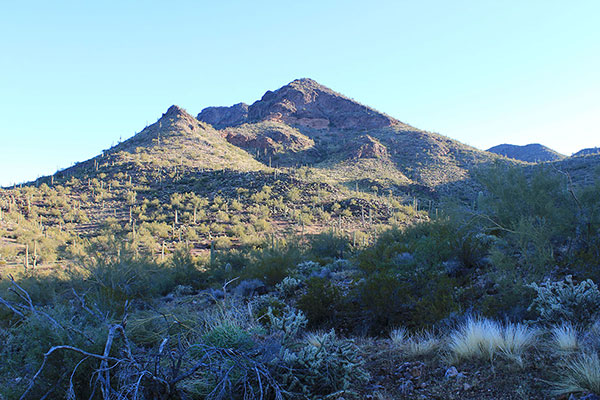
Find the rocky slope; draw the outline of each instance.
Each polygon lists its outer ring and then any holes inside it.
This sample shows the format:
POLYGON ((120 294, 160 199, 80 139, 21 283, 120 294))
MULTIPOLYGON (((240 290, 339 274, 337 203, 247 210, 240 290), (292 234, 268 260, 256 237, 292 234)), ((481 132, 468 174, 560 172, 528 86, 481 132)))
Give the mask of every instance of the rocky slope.
MULTIPOLYGON (((212 170, 225 168, 241 171, 254 171, 264 169, 264 165, 256 161, 245 151, 231 144, 217 131, 210 125, 199 121, 179 106, 173 105, 153 124, 147 127, 129 139, 104 152, 100 156, 80 164, 88 166, 91 164, 118 167, 128 163, 128 168, 138 169, 177 168, 175 167, 212 170)), ((76 166, 64 172, 77 174, 77 170, 81 165, 76 166)))
POLYGON ((331 128, 352 129, 375 129, 400 124, 395 119, 356 102, 310 79, 305 78, 294 81, 275 91, 267 91, 262 98, 249 106, 242 103, 229 107, 210 107, 204 110, 198 115, 198 119, 211 124, 217 128, 229 126, 236 126, 246 122, 253 123, 269 120, 274 121, 281 121, 290 125, 297 125, 317 129, 331 128))
POLYGON ((535 143, 537 144, 531 144, 520 146, 521 145, 504 144, 498 145, 488 149, 487 151, 493 153, 517 160, 528 162, 536 162, 557 161, 565 158, 566 156, 559 153, 545 146, 535 143))
POLYGON ((411 191, 408 186, 426 188, 428 192, 444 192, 456 184, 468 180, 469 171, 481 164, 495 160, 496 156, 478 150, 437 134, 420 130, 348 98, 310 79, 297 79, 275 91, 267 91, 263 97, 249 106, 242 103, 229 107, 208 107, 197 116, 199 120, 213 125, 229 142, 246 150, 258 160, 267 165, 288 167, 302 165, 312 168, 318 177, 323 180, 354 185, 360 182, 377 181, 389 189, 399 193, 411 191))

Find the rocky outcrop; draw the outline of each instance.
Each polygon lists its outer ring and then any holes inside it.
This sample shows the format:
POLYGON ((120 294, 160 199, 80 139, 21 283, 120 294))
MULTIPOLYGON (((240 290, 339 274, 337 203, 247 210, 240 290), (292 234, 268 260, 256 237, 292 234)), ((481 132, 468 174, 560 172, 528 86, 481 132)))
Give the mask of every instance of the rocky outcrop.
POLYGON ((388 157, 388 152, 386 147, 377 140, 367 134, 358 138, 353 144, 351 151, 351 156, 356 159, 365 158, 383 158, 388 157))
POLYGON ((343 129, 375 129, 400 124, 395 119, 348 98, 310 79, 305 78, 294 81, 275 91, 267 91, 262 98, 249 106, 243 103, 239 103, 229 107, 207 107, 197 116, 198 120, 208 123, 218 129, 237 126, 247 123, 255 123, 265 121, 283 122, 289 125, 320 129, 332 128, 343 129))
POLYGON ((279 120, 291 125, 299 125, 319 129, 329 128, 350 129, 375 129, 393 125, 399 122, 394 119, 356 102, 310 79, 305 78, 296 80, 285 86, 273 92, 269 91, 258 101, 251 105, 248 110, 248 121, 253 122, 268 120, 279 120))
POLYGON ((229 107, 209 107, 204 109, 198 114, 197 119, 210 124, 217 129, 221 129, 226 127, 237 126, 247 122, 248 116, 248 105, 244 103, 239 103, 229 107))
POLYGON ((244 125, 237 128, 226 128, 222 132, 227 141, 234 145, 245 149, 252 152, 259 150, 271 154, 302 151, 314 146, 314 141, 290 126, 271 121, 266 121, 250 127, 244 125))

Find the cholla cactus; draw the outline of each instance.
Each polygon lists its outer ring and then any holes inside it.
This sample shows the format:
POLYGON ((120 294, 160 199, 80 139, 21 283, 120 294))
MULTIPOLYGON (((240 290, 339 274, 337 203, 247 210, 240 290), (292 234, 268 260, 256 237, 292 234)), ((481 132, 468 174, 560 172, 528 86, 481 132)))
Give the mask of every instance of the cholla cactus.
POLYGON ((302 283, 301 281, 292 277, 285 277, 283 281, 276 285, 276 289, 285 297, 290 297, 294 295, 300 287, 302 283))
POLYGON ((312 398, 335 394, 343 394, 345 398, 358 397, 353 389, 369 381, 369 375, 364 368, 364 362, 356 345, 352 340, 338 339, 333 329, 325 333, 315 333, 307 335, 300 345, 300 349, 294 352, 288 348, 282 352, 282 360, 292 367, 287 377, 291 382, 292 387, 299 388, 307 398, 312 398))
POLYGON ((277 330, 283 332, 284 338, 284 343, 288 343, 293 339, 297 337, 301 330, 305 328, 307 323, 307 319, 302 312, 289 306, 286 306, 281 316, 274 315, 273 310, 270 306, 267 312, 272 330, 277 330))
POLYGON ((297 270, 300 275, 308 277, 312 273, 321 269, 321 265, 319 263, 312 261, 305 261, 297 265, 297 270))
POLYGON ((345 270, 349 268, 352 266, 351 262, 345 259, 335 259, 332 263, 327 266, 330 267, 331 271, 337 272, 345 270))
POLYGON ((553 282, 547 280, 538 285, 534 283, 528 286, 537 292, 537 296, 532 303, 529 308, 535 310, 539 313, 539 321, 546 323, 555 323, 568 322, 585 325, 592 323, 596 320, 600 311, 600 292, 596 284, 592 281, 588 279, 577 284, 573 282, 572 278, 569 274, 563 281, 553 282))

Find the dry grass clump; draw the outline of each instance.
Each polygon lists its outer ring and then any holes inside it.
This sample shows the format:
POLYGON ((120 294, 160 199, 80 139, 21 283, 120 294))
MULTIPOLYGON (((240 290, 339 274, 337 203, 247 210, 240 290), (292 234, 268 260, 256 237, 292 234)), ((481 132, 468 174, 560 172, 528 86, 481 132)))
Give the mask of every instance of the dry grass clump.
POLYGON ((554 390, 556 394, 562 394, 582 392, 592 392, 596 394, 600 394, 600 359, 595 351, 591 353, 584 353, 573 359, 566 362, 561 378, 555 386, 554 390))
POLYGON ((433 354, 441 348, 441 340, 430 331, 425 331, 410 335, 405 328, 399 328, 392 331, 390 335, 392 346, 400 350, 405 355, 409 357, 419 357, 433 354))
POLYGON ((562 353, 568 353, 576 351, 580 348, 579 331, 570 323, 565 323, 553 327, 551 331, 551 342, 554 348, 558 351, 562 353))
POLYGON ((521 365, 522 363, 522 356, 525 351, 536 344, 537 340, 537 331, 522 324, 510 324, 504 325, 492 320, 476 318, 469 318, 463 325, 452 333, 449 338, 449 345, 450 356, 454 361, 458 361, 466 359, 486 359, 493 360, 497 354, 501 354, 506 357, 515 361, 521 365))
POLYGON ((539 334, 538 330, 523 324, 517 323, 516 324, 510 323, 503 327, 503 343, 500 349, 503 355, 513 360, 522 366, 523 362, 523 358, 522 357, 525 351, 536 345, 539 334))

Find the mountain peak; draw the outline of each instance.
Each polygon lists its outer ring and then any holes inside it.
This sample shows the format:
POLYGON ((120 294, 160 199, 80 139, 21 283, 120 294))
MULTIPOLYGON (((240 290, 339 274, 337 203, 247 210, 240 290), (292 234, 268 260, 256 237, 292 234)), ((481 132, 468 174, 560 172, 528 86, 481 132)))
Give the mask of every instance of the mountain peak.
POLYGON ((332 92, 332 90, 328 88, 314 80, 310 78, 300 78, 294 80, 287 85, 285 86, 289 86, 303 88, 308 88, 326 90, 332 92))
POLYGON ((267 91, 261 99, 250 106, 248 112, 249 121, 254 122, 266 120, 279 120, 292 125, 303 125, 319 129, 327 128, 354 129, 374 129, 397 124, 396 120, 384 114, 378 112, 338 93, 309 78, 304 78, 295 80, 275 91, 267 91))
POLYGON ((189 115, 186 110, 181 107, 177 105, 173 105, 169 107, 165 113, 163 113, 163 117, 177 117, 182 116, 189 115))
POLYGON ((230 107, 210 107, 205 109, 198 115, 198 119, 211 124, 219 129, 226 127, 240 125, 247 122, 254 123, 268 120, 317 129, 335 128, 333 129, 376 129, 398 124, 397 120, 357 102, 334 91, 310 78, 297 79, 274 91, 267 91, 261 99, 248 106, 242 102, 230 107))

